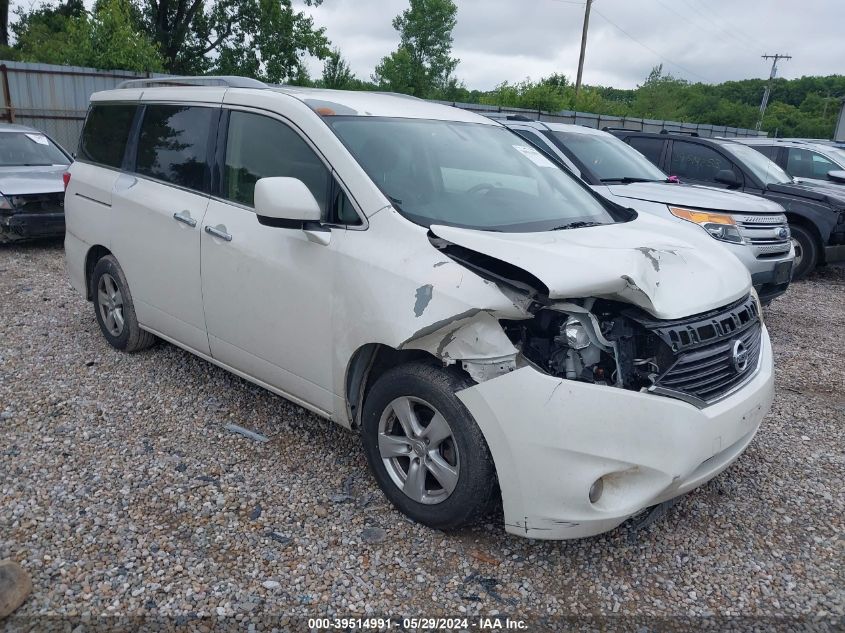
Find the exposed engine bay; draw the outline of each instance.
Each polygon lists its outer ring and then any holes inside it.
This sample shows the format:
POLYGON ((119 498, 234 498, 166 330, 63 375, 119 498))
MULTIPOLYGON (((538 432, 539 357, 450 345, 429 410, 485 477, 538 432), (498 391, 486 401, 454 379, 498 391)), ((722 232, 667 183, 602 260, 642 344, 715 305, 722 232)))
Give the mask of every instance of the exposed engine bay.
POLYGON ((505 332, 526 360, 541 370, 557 377, 638 391, 651 389, 663 394, 680 397, 700 405, 713 401, 753 375, 759 353, 760 319, 756 298, 750 297, 720 310, 676 321, 657 320, 638 308, 618 302, 592 298, 578 303, 560 303, 538 310, 533 320, 502 321, 505 332))

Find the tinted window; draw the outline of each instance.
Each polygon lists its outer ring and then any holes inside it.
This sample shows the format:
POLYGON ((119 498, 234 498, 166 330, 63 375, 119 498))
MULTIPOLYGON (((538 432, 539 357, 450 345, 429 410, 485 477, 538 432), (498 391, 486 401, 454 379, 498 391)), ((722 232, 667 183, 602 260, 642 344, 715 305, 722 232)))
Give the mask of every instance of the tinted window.
POLYGON ((663 149, 664 141, 661 139, 645 137, 634 137, 629 139, 629 145, 642 154, 651 162, 656 165, 659 165, 661 154, 663 149))
POLYGON ((630 146, 610 134, 554 131, 551 134, 567 152, 575 157, 593 177, 601 182, 620 182, 630 179, 649 181, 666 181, 666 176, 642 155, 630 146))
POLYGON ((169 183, 200 191, 207 191, 207 156, 212 117, 218 110, 204 107, 165 105, 147 105, 138 141, 137 172, 169 183))
POLYGON ((325 217, 330 178, 329 171, 303 139, 289 127, 279 121, 261 115, 232 111, 230 115, 223 183, 223 197, 250 206, 254 205, 254 188, 258 179, 265 177, 290 177, 297 178, 304 182, 316 199, 325 217))
POLYGON ((776 146, 772 146, 752 145, 751 147, 759 152, 771 160, 775 160, 779 148, 776 146))
POLYGON ((121 167, 127 142, 137 107, 133 105, 94 105, 89 111, 81 137, 78 153, 79 159, 117 168, 121 167))
POLYGON ((818 153, 803 149, 795 148, 788 148, 787 171, 791 176, 798 178, 827 179, 827 172, 834 170, 840 170, 839 166, 818 153))
POLYGON ((673 144, 669 173, 684 179, 703 181, 714 181, 714 177, 717 172, 724 169, 731 170, 732 166, 730 162, 713 149, 702 145, 676 140, 673 144))

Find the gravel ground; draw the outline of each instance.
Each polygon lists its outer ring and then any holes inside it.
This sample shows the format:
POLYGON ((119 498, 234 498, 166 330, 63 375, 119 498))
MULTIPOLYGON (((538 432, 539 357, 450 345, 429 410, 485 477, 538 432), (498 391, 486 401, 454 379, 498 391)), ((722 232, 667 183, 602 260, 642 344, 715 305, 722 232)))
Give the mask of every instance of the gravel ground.
MULTIPOLYGON (((559 616, 613 616, 618 625, 632 615, 666 619, 708 616, 753 616, 766 627, 815 621, 820 630, 845 626, 845 374, 842 331, 845 326, 845 268, 823 269, 772 304, 765 315, 774 341, 778 387, 774 407, 748 451, 727 472, 679 501, 661 521, 637 531, 626 525, 599 537, 571 542, 528 541, 505 533, 498 520, 449 535, 408 522, 385 501, 368 471, 356 436, 177 348, 163 343, 146 352, 127 356, 110 348, 98 331, 92 308, 67 285, 60 244, 0 246, 0 558, 16 559, 31 573, 35 591, 5 626, 12 629, 39 628, 48 616, 125 616, 193 618, 266 626, 261 618, 306 615, 513 615, 559 629, 559 616), (267 435, 264 445, 223 429, 231 421, 267 435)), ((295 619, 282 626, 305 626, 295 619)))

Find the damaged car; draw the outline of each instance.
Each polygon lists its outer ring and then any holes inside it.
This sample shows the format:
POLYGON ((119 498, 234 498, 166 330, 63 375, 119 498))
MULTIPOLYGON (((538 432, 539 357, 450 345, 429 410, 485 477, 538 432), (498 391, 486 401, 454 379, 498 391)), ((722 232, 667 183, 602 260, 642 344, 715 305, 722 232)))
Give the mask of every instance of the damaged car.
POLYGON ((15 124, 0 124, 0 244, 38 238, 62 237, 64 233, 64 189, 63 176, 72 159, 60 146, 38 129, 15 124))
POLYGON ((67 191, 66 259, 71 282, 91 303, 105 340, 119 350, 138 352, 160 337, 360 434, 372 475, 393 505, 414 520, 437 529, 454 529, 474 522, 501 503, 506 531, 534 539, 580 538, 608 531, 642 510, 682 495, 727 469, 750 444, 773 398, 772 349, 748 270, 705 232, 626 208, 602 197, 495 121, 464 111, 399 95, 268 86, 251 80, 225 77, 138 80, 94 95, 67 191), (112 131, 106 148, 102 136, 88 132, 106 123, 112 131))

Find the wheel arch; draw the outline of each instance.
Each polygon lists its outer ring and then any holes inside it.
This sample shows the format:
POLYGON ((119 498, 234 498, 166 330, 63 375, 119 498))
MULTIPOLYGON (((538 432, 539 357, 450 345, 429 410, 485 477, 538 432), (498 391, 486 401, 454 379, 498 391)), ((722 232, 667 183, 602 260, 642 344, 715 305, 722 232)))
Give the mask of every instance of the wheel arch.
POLYGON ((825 242, 822 237, 817 225, 810 219, 805 216, 800 215, 786 211, 787 222, 791 225, 797 225, 806 230, 812 235, 816 242, 818 254, 817 264, 825 264, 825 242))
POLYGON ((92 280, 94 269, 99 261, 104 257, 112 254, 110 250, 104 246, 98 244, 91 247, 86 254, 85 263, 84 275, 86 290, 86 299, 91 302, 94 296, 92 284, 92 280))
POLYGON ((376 380, 390 368, 403 364, 415 361, 427 361, 437 365, 443 364, 434 355, 424 350, 412 349, 399 350, 383 343, 367 343, 359 347, 351 357, 346 369, 345 388, 346 413, 349 426, 354 429, 359 428, 361 411, 362 406, 367 394, 376 380))

